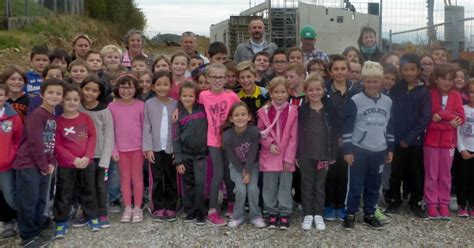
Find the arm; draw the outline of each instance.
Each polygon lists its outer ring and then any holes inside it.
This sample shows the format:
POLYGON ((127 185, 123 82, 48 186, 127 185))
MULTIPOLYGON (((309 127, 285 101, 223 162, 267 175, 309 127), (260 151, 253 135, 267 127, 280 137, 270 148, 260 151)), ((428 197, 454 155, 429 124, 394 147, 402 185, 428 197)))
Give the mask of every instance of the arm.
POLYGON ((235 155, 232 144, 232 140, 233 130, 229 129, 224 132, 222 138, 223 136, 222 140, 224 147, 224 149, 229 160, 237 171, 241 172, 244 166, 244 165, 236 155, 235 155))
POLYGON ((351 98, 347 103, 346 105, 344 121, 343 126, 343 147, 344 155, 352 154, 352 134, 354 129, 354 125, 357 115, 357 108, 353 100, 351 98))
POLYGON ((179 165, 182 164, 182 150, 181 146, 182 146, 180 137, 181 135, 180 131, 180 127, 179 118, 177 122, 173 124, 172 129, 173 146, 174 156, 174 163, 175 165, 179 165))
POLYGON ((151 151, 153 150, 152 141, 152 132, 151 128, 152 128, 151 120, 149 114, 149 108, 148 104, 145 104, 144 115, 143 122, 142 120, 143 125, 143 129, 142 134, 143 132, 142 139, 142 149, 144 152, 151 151))
POLYGON ((432 106, 431 95, 428 90, 424 89, 424 93, 421 97, 422 104, 420 104, 419 109, 415 110, 416 112, 417 110, 417 117, 415 126, 411 129, 409 133, 404 137, 401 139, 404 141, 408 144, 412 144, 416 139, 418 137, 423 136, 424 132, 431 120, 432 116, 432 109, 431 111, 432 106))
POLYGON ((258 151, 260 140, 260 135, 257 129, 253 126, 252 127, 252 131, 250 134, 250 140, 251 144, 249 148, 249 151, 246 158, 246 162, 245 162, 247 166, 253 166, 257 160, 258 158, 258 151))
POLYGON ((86 149, 84 156, 90 159, 91 161, 94 157, 95 149, 96 148, 97 138, 96 129, 93 121, 91 117, 90 117, 86 114, 83 115, 86 117, 86 121, 88 130, 88 137, 86 149))
POLYGON ((104 129, 104 141, 105 139, 104 145, 99 163, 99 167, 100 166, 104 168, 108 168, 109 166, 110 160, 113 152, 115 141, 114 125, 112 116, 109 109, 106 109, 103 114, 103 121, 105 126, 104 129))
POLYGON ((298 128, 297 121, 298 117, 298 113, 295 109, 294 114, 295 112, 295 117, 292 121, 290 129, 289 139, 288 146, 285 150, 285 153, 283 159, 284 162, 293 165, 295 164, 295 160, 297 148, 297 144, 298 128))
MULTIPOLYGON (((274 141, 270 134, 269 133, 266 137, 262 137, 260 140, 260 143, 264 149, 270 150, 270 145, 274 143, 274 141)), ((259 118, 258 120, 257 127, 260 131, 267 129, 265 124, 261 119, 263 118, 259 118)), ((261 115, 264 115, 263 111, 259 113, 259 117, 261 115)))

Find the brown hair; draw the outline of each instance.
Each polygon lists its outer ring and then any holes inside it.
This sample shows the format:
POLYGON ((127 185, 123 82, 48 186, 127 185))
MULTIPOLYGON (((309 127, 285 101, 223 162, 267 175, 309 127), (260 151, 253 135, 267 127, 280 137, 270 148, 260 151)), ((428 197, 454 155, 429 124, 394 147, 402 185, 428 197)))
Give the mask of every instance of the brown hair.
POLYGON ((168 65, 171 70, 171 65, 170 61, 168 57, 164 55, 160 55, 156 57, 153 62, 151 66, 151 69, 154 74, 155 72, 155 67, 158 62, 162 60, 164 60, 168 65))
POLYGON ((294 70, 299 76, 305 76, 306 72, 305 67, 303 63, 290 63, 288 66, 286 71, 290 71, 294 70))
POLYGON ((447 76, 449 76, 450 79, 454 80, 456 76, 456 67, 452 64, 450 63, 446 63, 446 64, 437 65, 434 70, 432 74, 432 81, 433 83, 429 85, 437 86, 436 85, 435 81, 439 78, 443 78, 447 76))
POLYGON ((12 65, 8 66, 1 72, 0 77, 0 82, 6 83, 6 82, 14 73, 18 73, 23 79, 25 84, 27 83, 27 80, 25 72, 22 68, 16 65, 12 65))
POLYGON ((288 83, 286 78, 279 76, 274 78, 269 82, 268 88, 269 92, 273 92, 273 91, 277 86, 281 85, 288 89, 288 83))
MULTIPOLYGON (((184 81, 181 85, 180 89, 179 90, 179 96, 181 96, 183 89, 194 89, 196 98, 196 102, 199 94, 200 90, 197 84, 190 81, 184 81)), ((180 100, 179 103, 181 103, 180 100)))
POLYGON ((89 72, 89 70, 85 61, 81 59, 77 59, 73 61, 69 64, 68 71, 70 72, 72 68, 72 67, 77 66, 81 66, 85 67, 88 72, 89 72))
POLYGON ((222 132, 233 127, 233 123, 230 120, 231 117, 233 112, 239 107, 244 107, 247 111, 251 119, 250 119, 249 123, 253 124, 255 121, 252 113, 249 107, 244 101, 239 101, 241 102, 234 103, 231 108, 230 108, 225 122, 222 127, 222 132))
POLYGON ((242 72, 247 70, 251 72, 255 77, 257 73, 255 65, 252 62, 248 61, 241 61, 237 66, 237 76, 239 76, 242 72))
POLYGON ((59 65, 55 64, 49 64, 49 65, 45 67, 42 73, 42 77, 45 78, 46 78, 47 75, 50 70, 57 69, 61 71, 61 74, 64 79, 64 72, 59 65))
POLYGON ((185 57, 187 61, 188 66, 190 62, 190 58, 189 55, 188 55, 183 51, 180 50, 172 54, 170 61, 171 63, 172 64, 175 58, 178 57, 185 57))
POLYGON ((155 85, 156 81, 163 77, 167 77, 170 81, 171 84, 173 81, 172 77, 172 73, 170 72, 164 71, 160 71, 155 73, 154 72, 152 79, 152 85, 155 85))
POLYGON ((309 75, 305 80, 303 83, 303 87, 304 91, 306 91, 310 84, 314 82, 320 82, 323 89, 325 90, 324 80, 323 79, 319 72, 314 72, 310 74, 309 75))
POLYGON ((132 72, 126 72, 128 73, 123 73, 118 76, 116 80, 117 80, 113 93, 114 93, 115 97, 120 98, 122 97, 119 94, 119 88, 121 85, 125 85, 129 84, 135 88, 135 93, 133 97, 133 98, 137 98, 141 93, 141 90, 139 86, 137 77, 135 76, 137 75, 132 72))

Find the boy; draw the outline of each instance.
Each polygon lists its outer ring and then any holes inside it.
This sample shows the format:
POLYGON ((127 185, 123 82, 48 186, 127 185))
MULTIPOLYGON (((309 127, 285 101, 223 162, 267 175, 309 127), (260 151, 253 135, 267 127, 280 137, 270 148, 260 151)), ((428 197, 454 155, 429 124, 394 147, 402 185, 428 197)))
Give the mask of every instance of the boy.
POLYGON ((252 62, 248 61, 242 61, 237 66, 237 75, 238 79, 241 89, 237 94, 241 101, 245 102, 249 108, 253 116, 254 120, 257 120, 257 110, 266 103, 267 99, 268 90, 255 84, 256 73, 256 69, 252 62))
POLYGON ((30 114, 26 116, 24 132, 22 136, 16 158, 13 163, 13 167, 16 171, 17 204, 18 218, 18 225, 22 241, 21 245, 24 246, 38 247, 47 244, 48 240, 40 236, 41 232, 46 228, 49 222, 47 217, 49 210, 45 208, 48 204, 51 180, 52 174, 55 168, 55 159, 54 155, 56 124, 54 112, 54 108, 62 102, 64 89, 64 81, 56 79, 48 79, 41 85, 40 94, 43 99, 43 103, 30 114))
POLYGON ((273 71, 273 77, 281 76, 286 78, 286 72, 288 64, 288 59, 287 55, 285 51, 281 49, 277 49, 279 50, 275 51, 271 59, 271 67, 273 71))
POLYGON ((143 55, 139 55, 135 57, 132 62, 132 70, 133 72, 146 71, 148 68, 148 58, 143 55))
POLYGON ((298 47, 293 47, 289 49, 287 53, 289 60, 290 63, 303 63, 304 58, 304 54, 302 49, 298 47))
POLYGON ((227 48, 224 43, 220 42, 214 42, 209 45, 208 53, 209 63, 212 64, 222 64, 225 62, 227 55, 228 51, 227 48))
POLYGON ((423 195, 424 179, 423 152, 422 148, 424 132, 431 119, 431 97, 427 88, 419 79, 421 69, 418 56, 414 54, 404 54, 400 60, 401 79, 392 90, 393 107, 395 140, 394 159, 392 163, 390 179, 389 183, 390 187, 386 194, 385 199, 388 205, 386 212, 397 213, 402 203, 400 188, 402 179, 407 175, 407 180, 403 181, 409 186, 410 195, 409 204, 414 215, 421 218, 425 218, 426 214, 420 205, 423 195))
POLYGON ((382 92, 386 95, 390 97, 392 96, 392 89, 395 85, 398 79, 398 74, 399 74, 398 70, 394 65, 390 64, 387 64, 383 66, 384 74, 384 79, 382 85, 383 90, 382 92))
POLYGON ((204 60, 198 55, 193 55, 195 56, 191 57, 190 62, 188 67, 188 71, 191 72, 195 69, 199 67, 204 64, 204 60))
POLYGON ((230 60, 229 60, 224 63, 227 69, 226 76, 226 83, 224 87, 227 89, 229 89, 237 93, 238 92, 241 90, 241 86, 238 82, 238 77, 237 66, 234 61, 230 60))
POLYGON ((435 65, 438 65, 447 63, 447 55, 448 53, 445 47, 439 46, 432 50, 431 55, 434 61, 435 65))
POLYGON ((71 58, 67 52, 63 49, 58 48, 54 49, 50 55, 49 58, 51 64, 59 65, 64 73, 65 72, 66 72, 68 67, 71 62, 71 58))
POLYGON ((89 69, 88 63, 80 59, 77 59, 70 64, 69 69, 69 74, 71 83, 79 87, 82 82, 88 74, 89 73, 89 69))
POLYGON ((349 62, 349 68, 348 79, 352 82, 354 86, 358 87, 362 87, 361 72, 362 68, 361 64, 353 62, 349 62))
POLYGON ((364 91, 355 95, 347 102, 345 113, 343 132, 343 140, 344 160, 349 164, 349 189, 346 200, 347 204, 347 213, 344 223, 345 230, 354 230, 355 214, 359 209, 360 198, 363 191, 364 205, 364 223, 370 227, 376 229, 384 227, 375 216, 375 207, 378 200, 378 193, 381 184, 383 168, 385 162, 390 163, 393 156, 392 150, 394 141, 393 128, 393 120, 391 113, 392 102, 389 97, 381 94, 383 77, 383 69, 381 65, 376 62, 369 61, 364 64, 362 71, 362 76, 364 80, 364 91))
POLYGON ((303 89, 303 82, 305 79, 306 73, 305 68, 303 63, 291 63, 288 67, 286 71, 286 77, 288 81, 289 89, 288 91, 289 95, 289 102, 298 108, 303 105, 304 101, 305 101, 305 97, 303 89))
POLYGON ((45 67, 50 63, 49 56, 49 49, 45 46, 36 46, 32 48, 30 58, 30 62, 33 70, 28 71, 26 75, 27 79, 25 91, 30 97, 36 96, 40 93, 40 89, 43 79, 41 75, 45 67))
MULTIPOLYGON (((120 48, 114 45, 108 45, 103 47, 100 51, 100 55, 102 59, 105 71, 107 72, 110 71, 116 71, 120 69, 121 67, 121 60, 123 52, 120 48)), ((122 68, 123 71, 126 68, 122 68)))
POLYGON ((268 53, 264 51, 259 51, 261 52, 256 53, 254 58, 252 62, 253 62, 256 68, 257 72, 256 83, 258 86, 265 87, 269 84, 270 78, 269 80, 269 75, 270 61, 271 57, 268 53))

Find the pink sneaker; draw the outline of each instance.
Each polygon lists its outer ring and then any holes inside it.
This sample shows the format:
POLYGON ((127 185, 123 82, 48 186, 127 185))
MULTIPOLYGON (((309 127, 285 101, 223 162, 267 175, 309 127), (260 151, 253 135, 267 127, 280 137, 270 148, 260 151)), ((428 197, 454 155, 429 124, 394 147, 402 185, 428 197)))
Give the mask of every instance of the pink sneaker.
POLYGON ((216 210, 215 212, 209 213, 207 217, 207 222, 213 226, 223 226, 227 224, 226 220, 219 216, 218 212, 216 210))
POLYGON ((463 218, 469 217, 469 213, 465 207, 459 207, 459 208, 457 213, 458 217, 465 217, 463 218))
POLYGON ((447 220, 451 220, 451 215, 448 205, 440 205, 439 208, 439 213, 441 217, 441 219, 447 220))
POLYGON ((233 202, 229 202, 226 209, 225 217, 232 217, 233 215, 234 204, 233 202))
POLYGON ((152 219, 157 222, 162 222, 166 220, 165 209, 161 209, 159 210, 155 210, 152 214, 152 219))
POLYGON ((432 206, 428 206, 427 213, 428 218, 426 219, 435 220, 440 218, 440 213, 439 215, 438 208, 434 205, 430 205, 432 206))

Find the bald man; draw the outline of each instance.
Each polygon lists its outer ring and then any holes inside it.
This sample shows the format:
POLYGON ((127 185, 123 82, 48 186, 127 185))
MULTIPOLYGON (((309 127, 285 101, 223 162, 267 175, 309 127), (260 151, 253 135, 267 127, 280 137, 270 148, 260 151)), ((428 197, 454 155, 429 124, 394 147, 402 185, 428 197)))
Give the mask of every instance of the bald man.
POLYGON ((235 63, 239 63, 243 61, 252 61, 255 54, 261 51, 264 51, 270 54, 270 57, 274 52, 278 48, 276 44, 265 40, 264 38, 265 32, 265 27, 263 21, 259 19, 255 19, 250 22, 249 27, 249 31, 251 38, 247 41, 238 45, 235 51, 234 55, 234 59, 235 63))

